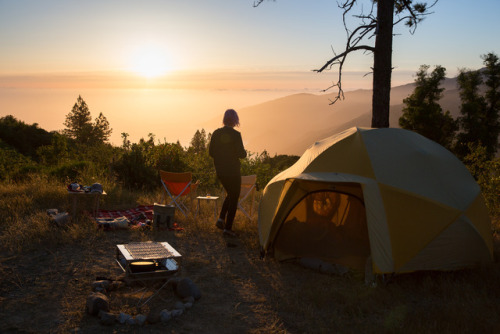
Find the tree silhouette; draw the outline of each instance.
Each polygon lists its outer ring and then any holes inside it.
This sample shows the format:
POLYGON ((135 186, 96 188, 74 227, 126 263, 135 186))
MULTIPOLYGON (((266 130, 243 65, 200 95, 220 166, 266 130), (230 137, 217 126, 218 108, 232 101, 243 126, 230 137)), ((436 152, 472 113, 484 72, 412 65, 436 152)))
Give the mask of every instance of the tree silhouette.
POLYGON ((102 143, 108 140, 111 134, 112 130, 109 126, 109 123, 106 118, 101 112, 97 118, 95 120, 93 127, 93 136, 92 140, 96 143, 102 143))
POLYGON ((190 149, 196 153, 203 153, 207 148, 207 142, 208 144, 206 133, 204 129, 200 130, 197 130, 192 139, 190 145, 191 143, 190 149))
POLYGON ((82 143, 87 143, 91 135, 92 126, 91 121, 91 115, 88 107, 86 103, 80 95, 79 95, 76 102, 73 107, 70 113, 66 117, 64 124, 66 128, 64 132, 67 136, 76 140, 82 143))
MULTIPOLYGON (((362 8, 360 13, 351 16, 359 20, 359 25, 352 30, 348 28, 346 20, 356 5, 362 3, 362 0, 344 0, 339 3, 339 7, 343 12, 343 18, 344 26, 348 36, 345 48, 341 53, 337 53, 315 72, 323 72, 338 64, 338 81, 327 89, 338 87, 338 93, 332 104, 344 97, 342 86, 342 75, 343 67, 348 56, 353 52, 362 51, 374 54, 373 73, 372 122, 372 127, 389 127, 390 89, 391 91, 392 57, 393 27, 403 21, 410 29, 410 33, 414 32, 417 26, 429 12, 430 8, 436 4, 438 0, 429 5, 425 2, 416 2, 412 0, 370 0, 370 9, 366 13, 362 8), (360 43, 375 37, 374 45, 360 43)), ((258 6, 265 0, 255 0, 254 7, 258 6)))
POLYGON ((402 128, 414 131, 428 138, 437 142, 450 150, 455 134, 458 129, 457 123, 451 116, 449 110, 444 113, 438 102, 442 97, 444 89, 440 87, 440 82, 445 79, 446 68, 437 65, 430 75, 428 73, 429 65, 422 65, 417 73, 416 86, 413 93, 402 101, 404 104, 403 113, 399 120, 399 124, 402 128))
POLYGON ((63 132, 70 138, 74 139, 79 143, 85 145, 92 145, 102 143, 108 140, 112 130, 109 126, 109 123, 106 118, 101 112, 95 120, 95 123, 92 122, 90 111, 87 104, 80 95, 79 96, 70 113, 66 115, 66 119, 64 123, 66 127, 63 132))
POLYGON ((485 68, 484 71, 473 71, 464 69, 460 70, 458 80, 461 102, 460 111, 461 115, 458 119, 461 131, 458 135, 455 151, 460 157, 464 157, 470 153, 470 148, 480 146, 485 147, 488 159, 492 159, 498 149, 498 137, 500 133, 500 123, 499 119, 500 105, 500 62, 498 56, 492 53, 483 56, 485 68), (483 83, 485 88, 485 92, 483 96, 481 90, 483 83))

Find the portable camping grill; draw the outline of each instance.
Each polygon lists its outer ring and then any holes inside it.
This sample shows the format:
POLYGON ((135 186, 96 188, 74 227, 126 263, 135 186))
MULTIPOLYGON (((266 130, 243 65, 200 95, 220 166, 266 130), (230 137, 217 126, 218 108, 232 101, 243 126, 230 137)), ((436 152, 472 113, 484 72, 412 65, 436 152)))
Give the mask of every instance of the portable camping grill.
POLYGON ((175 272, 179 269, 179 264, 181 256, 168 242, 139 242, 137 243, 122 244, 117 245, 116 258, 117 263, 130 279, 134 280, 159 279, 163 278, 175 272))

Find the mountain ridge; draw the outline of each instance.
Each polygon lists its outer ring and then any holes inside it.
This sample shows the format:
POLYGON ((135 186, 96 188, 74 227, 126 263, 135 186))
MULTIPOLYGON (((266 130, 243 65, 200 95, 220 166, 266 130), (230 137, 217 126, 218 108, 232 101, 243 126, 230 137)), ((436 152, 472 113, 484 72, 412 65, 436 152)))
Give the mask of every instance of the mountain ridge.
MULTIPOLYGON (((239 113, 241 124, 240 128, 246 149, 252 152, 261 152, 266 151, 270 154, 281 154, 300 155, 314 142, 335 134, 353 126, 364 127, 371 127, 371 112, 372 90, 364 89, 345 92, 345 98, 332 105, 331 101, 336 97, 336 93, 321 94, 305 93, 298 93, 239 109, 239 113)), ((416 83, 409 83, 391 88, 390 127, 399 127, 398 121, 402 114, 403 104, 403 99, 412 94, 416 83)), ((459 113, 459 106, 460 102, 456 78, 445 78, 441 84, 444 89, 443 96, 439 102, 444 111, 449 111, 455 119, 459 113)), ((220 126, 220 117, 204 124, 210 133, 220 126)))

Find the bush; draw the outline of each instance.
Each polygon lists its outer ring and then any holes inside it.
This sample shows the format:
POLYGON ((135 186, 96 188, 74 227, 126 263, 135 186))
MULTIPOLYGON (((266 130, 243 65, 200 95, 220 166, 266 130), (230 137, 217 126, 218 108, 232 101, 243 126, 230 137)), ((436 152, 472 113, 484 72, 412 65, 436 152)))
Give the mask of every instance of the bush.
POLYGON ((484 146, 475 146, 469 143, 469 149, 470 153, 464 158, 464 162, 471 173, 478 182, 487 205, 491 216, 496 217, 500 217, 500 201, 499 197, 500 189, 500 158, 495 158, 492 160, 488 160, 488 152, 484 146))
POLYGON ((158 173, 148 161, 148 152, 147 148, 140 144, 133 144, 130 150, 125 151, 116 162, 112 164, 113 173, 117 181, 123 186, 128 188, 143 189, 153 189, 154 185, 158 185, 158 173))
POLYGON ((49 175, 53 176, 63 181, 72 181, 81 182, 80 178, 84 171, 92 164, 87 161, 71 161, 55 167, 49 170, 49 175))

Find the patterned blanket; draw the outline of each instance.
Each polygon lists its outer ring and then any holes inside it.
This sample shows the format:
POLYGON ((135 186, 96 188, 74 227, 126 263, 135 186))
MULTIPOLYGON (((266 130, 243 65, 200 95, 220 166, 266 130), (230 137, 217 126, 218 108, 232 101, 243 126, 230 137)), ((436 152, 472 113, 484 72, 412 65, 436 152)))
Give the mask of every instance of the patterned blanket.
MULTIPOLYGON (((108 229, 118 226, 119 222, 122 222, 125 217, 128 221, 128 227, 133 228, 147 228, 152 226, 153 220, 153 214, 154 205, 142 205, 135 208, 122 210, 98 210, 96 220, 99 226, 108 229)), ((168 229, 172 231, 181 231, 185 229, 180 227, 175 221, 168 229)))
POLYGON ((142 205, 132 209, 120 210, 99 210, 97 214, 97 218, 115 218, 126 217, 129 221, 142 220, 147 219, 151 221, 153 220, 153 205, 147 206, 142 205))

